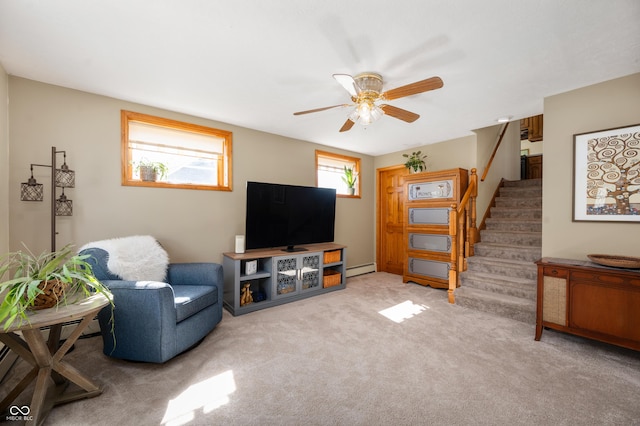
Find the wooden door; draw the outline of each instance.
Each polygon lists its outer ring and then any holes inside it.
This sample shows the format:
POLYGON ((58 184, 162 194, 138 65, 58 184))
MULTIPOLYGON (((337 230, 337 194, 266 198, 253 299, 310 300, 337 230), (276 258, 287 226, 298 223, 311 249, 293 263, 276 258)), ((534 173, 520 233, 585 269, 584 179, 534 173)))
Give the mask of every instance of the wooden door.
POLYGON ((407 174, 407 169, 403 165, 377 169, 377 270, 402 275, 404 270, 404 255, 405 249, 403 239, 403 223, 404 193, 402 177, 407 174))

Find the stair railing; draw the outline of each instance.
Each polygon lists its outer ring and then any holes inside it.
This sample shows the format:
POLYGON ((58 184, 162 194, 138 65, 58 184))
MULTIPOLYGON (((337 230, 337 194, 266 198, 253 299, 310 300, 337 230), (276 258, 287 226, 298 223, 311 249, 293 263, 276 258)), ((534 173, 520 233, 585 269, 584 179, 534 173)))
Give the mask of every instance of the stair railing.
POLYGON ((505 122, 503 126, 498 139, 491 156, 483 172, 481 179, 483 183, 487 176, 492 163, 502 141, 508 127, 509 126, 509 122, 505 122))
POLYGON ((451 238, 451 264, 449 272, 449 277, 448 300, 451 304, 455 303, 455 290, 458 286, 459 272, 467 270, 467 258, 474 255, 474 245, 478 240, 478 230, 476 224, 476 203, 478 184, 478 178, 475 167, 473 168, 469 177, 469 183, 466 191, 458 205, 452 204, 449 215, 449 234, 451 238))

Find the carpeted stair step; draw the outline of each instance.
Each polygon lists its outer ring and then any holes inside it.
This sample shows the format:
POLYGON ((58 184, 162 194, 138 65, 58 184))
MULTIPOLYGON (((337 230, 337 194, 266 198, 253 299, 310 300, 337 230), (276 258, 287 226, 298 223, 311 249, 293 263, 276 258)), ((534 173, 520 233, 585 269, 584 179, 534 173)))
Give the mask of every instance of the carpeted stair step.
POLYGON ((497 258, 482 256, 472 256, 467 259, 468 270, 473 271, 491 274, 500 274, 507 277, 518 277, 530 280, 537 280, 537 267, 535 263, 528 261, 515 260, 502 258, 497 258))
POLYGON ((498 197, 495 199, 496 207, 507 208, 511 207, 516 208, 520 207, 521 208, 525 207, 542 208, 542 196, 539 197, 498 197))
POLYGON ((488 230, 516 231, 531 232, 542 232, 542 223, 541 219, 531 219, 509 218, 487 218, 485 222, 486 228, 488 230))
POLYGON ((480 242, 474 245, 475 255, 523 261, 534 262, 541 258, 541 246, 529 247, 513 245, 480 242))
POLYGON ((516 320, 529 324, 535 324, 536 308, 536 302, 528 299, 506 295, 469 287, 459 287, 455 293, 455 303, 460 306, 473 309, 516 320))
POLYGON ((461 284, 464 288, 472 288, 528 299, 534 301, 536 300, 536 281, 529 279, 499 275, 489 273, 470 271, 468 270, 460 274, 461 284))
POLYGON ((542 188, 535 186, 518 187, 508 186, 504 186, 499 189, 499 197, 516 197, 520 198, 527 197, 538 197, 542 196, 542 188))
POLYGON ((524 179, 526 180, 505 181, 503 182, 504 186, 509 187, 530 187, 532 186, 537 187, 541 187, 542 185, 542 179, 524 179))
POLYGON ((486 230, 480 231, 481 241, 487 243, 506 244, 524 246, 528 247, 535 246, 542 246, 542 235, 538 232, 508 231, 489 230, 485 229, 486 230))
POLYGON ((540 232, 507 231, 497 230, 481 230, 481 242, 513 245, 536 246, 541 246, 541 241, 542 237, 540 232))
POLYGON ((542 208, 526 208, 516 208, 496 207, 492 207, 491 210, 491 218, 509 218, 532 219, 540 219, 542 216, 542 208))

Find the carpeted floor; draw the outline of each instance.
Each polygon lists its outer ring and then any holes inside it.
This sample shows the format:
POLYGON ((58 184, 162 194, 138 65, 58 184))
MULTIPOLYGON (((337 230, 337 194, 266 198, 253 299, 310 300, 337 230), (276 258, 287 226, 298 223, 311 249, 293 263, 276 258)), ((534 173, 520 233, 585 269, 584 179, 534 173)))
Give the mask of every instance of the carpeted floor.
MULTIPOLYGON (((125 362, 104 357, 101 338, 81 339, 66 359, 105 387, 102 396, 53 408, 46 425, 392 425, 640 425, 640 353, 547 330, 539 343, 533 340, 535 326, 448 304, 445 291, 402 282, 401 277, 380 272, 348 279, 347 289, 238 317, 225 313, 222 323, 198 347, 162 365, 125 362)), ((2 388, 8 387, 23 366, 19 366, 2 388)))

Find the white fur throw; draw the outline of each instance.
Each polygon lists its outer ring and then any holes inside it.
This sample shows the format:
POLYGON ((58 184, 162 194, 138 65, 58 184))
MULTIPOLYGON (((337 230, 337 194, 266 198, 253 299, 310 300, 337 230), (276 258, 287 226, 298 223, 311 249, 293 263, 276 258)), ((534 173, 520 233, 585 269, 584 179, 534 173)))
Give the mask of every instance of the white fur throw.
POLYGON ((93 242, 87 244, 81 247, 79 251, 90 248, 97 248, 102 249, 109 253, 107 266, 110 272, 121 277, 123 280, 134 281, 164 281, 169 262, 168 254, 152 236, 128 236, 130 237, 117 238, 93 242))

